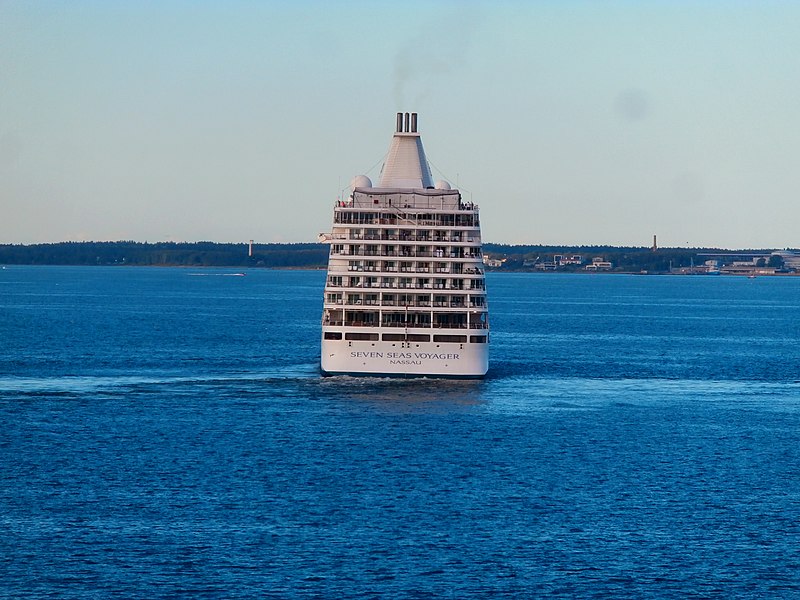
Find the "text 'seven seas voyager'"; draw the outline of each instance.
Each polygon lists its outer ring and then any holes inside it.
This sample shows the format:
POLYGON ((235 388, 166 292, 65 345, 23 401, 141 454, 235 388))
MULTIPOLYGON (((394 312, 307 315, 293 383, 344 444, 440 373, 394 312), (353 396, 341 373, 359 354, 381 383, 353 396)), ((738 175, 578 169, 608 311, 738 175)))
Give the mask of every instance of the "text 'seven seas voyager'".
POLYGON ((441 353, 419 352, 378 352, 374 351, 366 352, 350 351, 351 358, 389 359, 389 364, 412 364, 421 365, 423 360, 460 360, 460 355, 456 353, 441 353))

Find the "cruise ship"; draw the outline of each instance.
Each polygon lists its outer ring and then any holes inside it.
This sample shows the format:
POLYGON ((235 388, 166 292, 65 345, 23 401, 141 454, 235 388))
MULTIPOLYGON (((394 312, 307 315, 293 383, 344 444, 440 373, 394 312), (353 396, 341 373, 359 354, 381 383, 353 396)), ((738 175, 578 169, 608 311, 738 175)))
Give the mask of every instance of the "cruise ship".
POLYGON ((478 206, 465 200, 446 180, 434 182, 418 130, 418 113, 397 113, 395 130, 377 186, 366 175, 353 177, 350 196, 335 201, 332 231, 319 236, 331 246, 324 295, 321 343, 321 368, 323 375, 482 378, 488 371, 489 323, 478 206))

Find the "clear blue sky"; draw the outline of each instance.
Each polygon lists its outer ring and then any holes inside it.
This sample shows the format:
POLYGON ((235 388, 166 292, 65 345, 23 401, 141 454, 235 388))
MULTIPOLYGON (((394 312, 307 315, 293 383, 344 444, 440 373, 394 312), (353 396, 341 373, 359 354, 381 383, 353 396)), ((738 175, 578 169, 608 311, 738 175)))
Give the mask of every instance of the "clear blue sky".
POLYGON ((0 1, 0 244, 73 240, 314 241, 319 232, 329 230, 333 203, 355 174, 377 175, 394 129, 395 111, 416 111, 434 178, 447 178, 481 207, 485 241, 512 243, 650 245, 654 233, 663 246, 798 247, 800 243, 800 2, 570 2, 417 2, 53 1, 0 1))

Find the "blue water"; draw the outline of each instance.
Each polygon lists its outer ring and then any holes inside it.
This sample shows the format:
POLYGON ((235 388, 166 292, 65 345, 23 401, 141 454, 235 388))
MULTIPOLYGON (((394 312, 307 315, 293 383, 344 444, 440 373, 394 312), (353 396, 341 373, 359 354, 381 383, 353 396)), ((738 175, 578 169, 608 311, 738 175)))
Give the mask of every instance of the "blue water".
POLYGON ((317 370, 323 272, 247 271, 130 268, 10 267, 0 271, 0 596, 11 598, 467 598, 488 597, 643 598, 798 598, 800 588, 800 278, 736 278, 489 274, 492 333, 490 376, 483 382, 320 378, 317 370))

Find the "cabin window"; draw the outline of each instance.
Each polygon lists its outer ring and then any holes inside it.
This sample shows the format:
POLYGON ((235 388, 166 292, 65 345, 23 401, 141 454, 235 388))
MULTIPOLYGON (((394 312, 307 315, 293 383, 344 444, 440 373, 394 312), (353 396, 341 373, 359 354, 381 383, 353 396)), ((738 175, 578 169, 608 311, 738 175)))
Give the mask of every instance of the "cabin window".
POLYGON ((340 332, 325 332, 324 337, 324 339, 329 340, 341 340, 342 338, 342 333, 340 332))
POLYGON ((424 334, 408 334, 407 339, 411 342, 430 342, 430 335, 424 334))
POLYGON ((405 334, 398 334, 388 333, 383 335, 383 341, 401 342, 405 341, 405 334))
POLYGON ((474 336, 470 336, 470 343, 487 343, 487 336, 483 335, 472 335, 474 336))
POLYGON ((377 333, 345 333, 345 340, 358 341, 378 341, 379 337, 377 333))
POLYGON ((466 335, 434 335, 434 342, 457 343, 466 343, 466 335))

